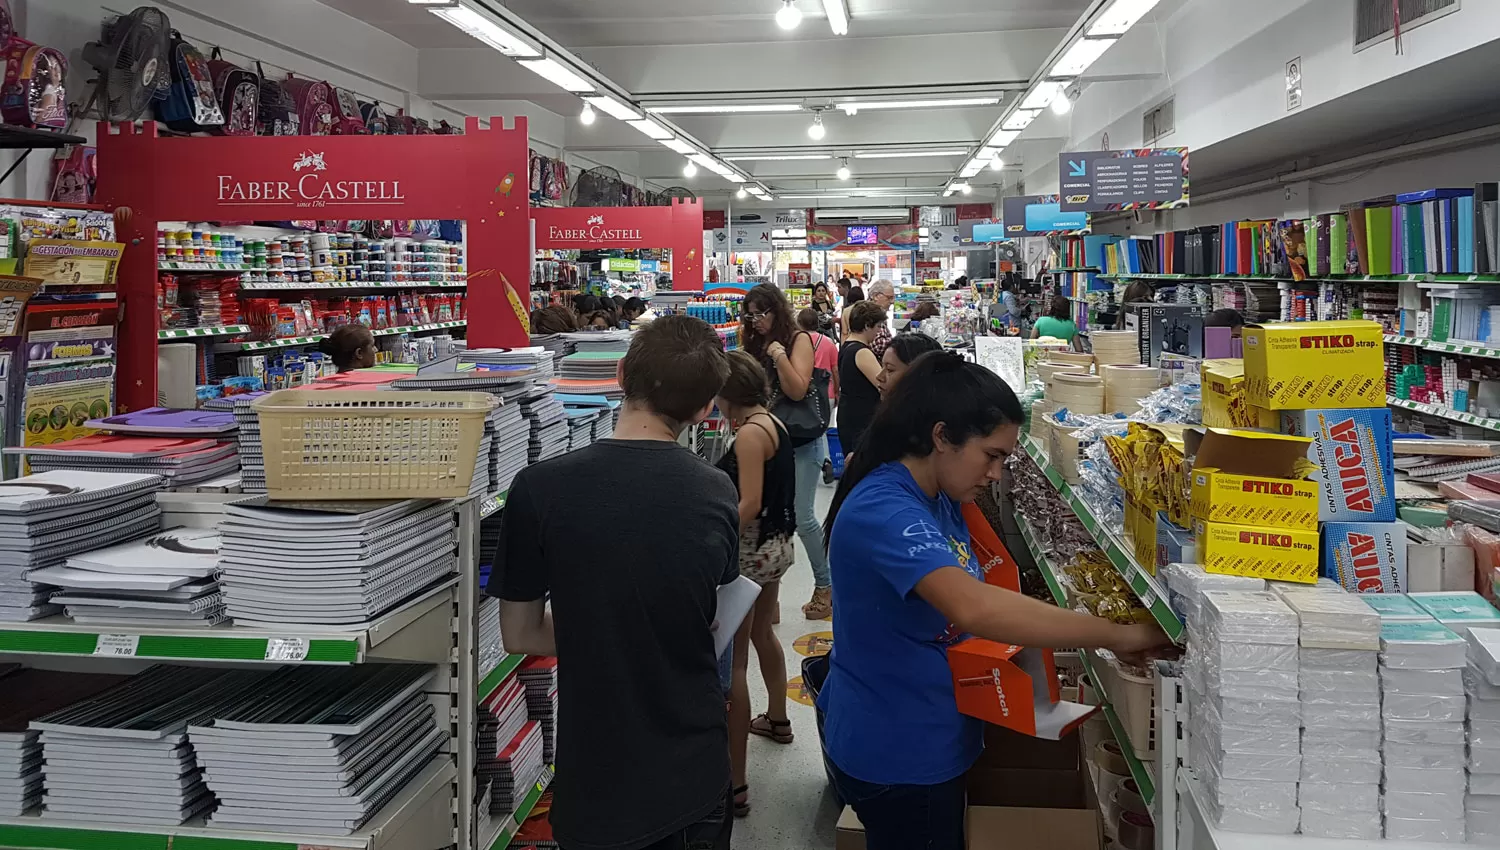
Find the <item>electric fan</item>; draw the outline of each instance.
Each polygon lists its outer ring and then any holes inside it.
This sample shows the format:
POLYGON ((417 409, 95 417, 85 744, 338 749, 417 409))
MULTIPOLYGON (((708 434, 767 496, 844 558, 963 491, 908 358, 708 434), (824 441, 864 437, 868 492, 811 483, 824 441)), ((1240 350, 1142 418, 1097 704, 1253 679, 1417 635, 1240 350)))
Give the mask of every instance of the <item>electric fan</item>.
POLYGON ((613 168, 601 166, 585 170, 579 175, 572 188, 570 205, 577 207, 618 207, 623 205, 623 183, 617 170, 613 168))
POLYGON ((82 57, 99 72, 88 108, 97 104, 100 117, 110 121, 137 120, 145 114, 153 98, 165 94, 171 86, 170 51, 170 24, 165 13, 155 7, 145 5, 104 25, 102 42, 88 42, 82 49, 82 57))
POLYGON ((659 205, 666 206, 670 206, 673 199, 692 200, 697 198, 697 195, 691 190, 687 188, 678 186, 664 188, 658 196, 659 200, 659 205))

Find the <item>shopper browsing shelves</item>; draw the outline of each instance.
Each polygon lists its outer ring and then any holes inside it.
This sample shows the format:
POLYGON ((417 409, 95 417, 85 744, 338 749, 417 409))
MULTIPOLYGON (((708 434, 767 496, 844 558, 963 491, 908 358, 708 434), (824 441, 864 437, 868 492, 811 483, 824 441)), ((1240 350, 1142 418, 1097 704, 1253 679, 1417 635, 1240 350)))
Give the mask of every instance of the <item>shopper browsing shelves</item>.
POLYGON ((1052 297, 1049 307, 1048 314, 1038 319, 1033 327, 1031 338, 1049 337, 1059 339, 1071 343, 1077 334, 1076 324, 1070 317, 1070 301, 1061 295, 1052 297))
POLYGON ((879 329, 885 322, 885 311, 870 300, 857 303, 850 311, 849 331, 839 353, 840 394, 837 420, 840 443, 847 455, 858 451, 859 441, 874 414, 881 397, 876 386, 882 370, 880 359, 873 353, 871 345, 879 329))
MULTIPOLYGON (((890 281, 878 280, 870 284, 868 290, 868 299, 888 314, 894 301, 894 286, 890 281)), ((870 347, 878 361, 883 355, 892 338, 892 334, 886 321, 882 319, 870 347)))
POLYGON ((502 634, 508 651, 558 657, 558 744, 551 824, 562 847, 610 850, 696 846, 728 849, 731 819, 729 738, 712 632, 719 586, 736 580, 740 523, 735 488, 727 477, 675 442, 682 429, 705 419, 730 370, 714 328, 694 317, 668 315, 638 330, 618 368, 625 406, 612 438, 527 468, 517 476, 509 492, 489 593, 500 598, 502 634), (686 533, 664 533, 641 517, 667 517, 686 533), (600 527, 616 530, 606 541, 596 532, 600 527))
POLYGON ((922 333, 915 332, 899 334, 895 337, 881 359, 881 369, 878 382, 878 386, 882 399, 889 394, 903 375, 909 370, 918 357, 929 352, 941 350, 941 344, 934 339, 922 333))
POLYGON ((330 336, 320 341, 319 350, 330 358, 339 372, 372 367, 376 364, 376 344, 374 336, 369 328, 361 324, 348 324, 335 329, 330 336))
POLYGON ((1126 655, 1168 643, 1155 625, 1125 626, 1047 604, 983 582, 959 507, 1001 477, 1004 461, 1015 449, 1023 411, 1013 392, 994 374, 955 355, 939 353, 920 357, 883 403, 839 484, 826 524, 837 608, 829 673, 818 699, 826 714, 824 740, 838 790, 863 821, 868 850, 964 850, 965 773, 982 751, 982 721, 958 714, 945 649, 968 635, 1032 647, 1104 647, 1126 655), (840 511, 852 499, 860 509, 840 511))

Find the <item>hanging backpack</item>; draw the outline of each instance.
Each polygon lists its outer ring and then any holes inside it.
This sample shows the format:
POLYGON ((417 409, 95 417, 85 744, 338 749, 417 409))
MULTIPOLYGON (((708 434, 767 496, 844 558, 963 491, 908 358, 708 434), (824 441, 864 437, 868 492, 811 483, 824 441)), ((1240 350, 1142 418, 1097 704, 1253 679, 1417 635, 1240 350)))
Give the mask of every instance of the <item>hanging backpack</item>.
POLYGON ((456 135, 460 135, 464 134, 464 130, 458 126, 450 124, 447 120, 441 120, 436 131, 437 134, 456 135))
POLYGON ((289 74, 283 85, 291 95, 300 123, 301 135, 328 135, 332 133, 335 123, 335 118, 330 86, 326 82, 298 79, 289 74))
POLYGON ((78 204, 91 203, 97 179, 97 149, 89 146, 77 145, 68 147, 64 156, 54 159, 54 179, 51 200, 55 202, 78 204))
POLYGON ((62 129, 68 124, 65 84, 67 62, 65 56, 56 49, 37 45, 18 37, 11 37, 5 47, 5 74, 3 87, 0 91, 0 117, 6 123, 27 127, 62 129))
POLYGON ((333 131, 335 135, 360 135, 369 133, 355 94, 346 89, 334 87, 332 89, 335 121, 333 131))
POLYGON ((359 102, 360 112, 369 134, 376 135, 388 135, 393 132, 389 117, 377 102, 359 102))
POLYGON ((256 61, 256 70, 259 77, 258 118, 258 134, 268 136, 300 135, 300 122, 293 100, 281 83, 266 75, 259 61, 256 61))
POLYGON ((171 129, 181 132, 192 132, 216 130, 224 124, 224 116, 217 99, 207 61, 198 49, 186 41, 174 29, 169 50, 171 74, 171 86, 166 98, 154 102, 157 118, 171 129))
POLYGON ((433 130, 429 122, 425 119, 417 118, 412 119, 414 127, 413 133, 417 135, 428 135, 433 134, 433 130))
POLYGON ((220 49, 215 47, 207 64, 212 78, 214 91, 225 120, 215 131, 223 135, 246 136, 256 134, 259 114, 260 79, 255 73, 222 59, 220 49))
POLYGON ((395 114, 389 117, 389 121, 390 133, 394 135, 414 135, 416 131, 415 125, 413 119, 409 116, 405 114, 404 110, 398 109, 395 114))

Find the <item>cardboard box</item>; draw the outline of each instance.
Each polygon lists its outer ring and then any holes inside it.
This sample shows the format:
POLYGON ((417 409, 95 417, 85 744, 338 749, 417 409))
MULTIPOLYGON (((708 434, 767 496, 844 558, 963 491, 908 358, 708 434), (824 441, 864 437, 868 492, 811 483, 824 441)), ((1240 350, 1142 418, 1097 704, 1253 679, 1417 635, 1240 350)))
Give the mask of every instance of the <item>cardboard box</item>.
POLYGON ((865 850, 865 839, 864 828, 858 817, 851 806, 846 805, 843 809, 837 822, 835 838, 835 850, 865 850))
POLYGON ((1053 740, 1065 737, 1097 711, 1097 707, 1061 701, 1057 674, 1052 649, 1033 649, 976 638, 969 638, 948 648, 947 655, 953 678, 957 708, 961 713, 1031 736, 1053 740))
POLYGON ((1245 381, 1243 360, 1235 359, 1205 360, 1202 366, 1202 425, 1223 428, 1250 427, 1245 406, 1245 381))
POLYGON ((1387 522, 1396 520, 1395 484, 1392 445, 1391 411, 1384 407, 1377 409, 1328 409, 1283 411, 1280 415, 1282 433, 1311 438, 1308 457, 1318 468, 1312 477, 1321 485, 1319 519, 1326 522, 1387 522))
POLYGON ((1348 591, 1359 593, 1404 593, 1408 591, 1406 558, 1407 550, 1407 537, 1404 524, 1399 522, 1367 523, 1340 523, 1324 523, 1323 530, 1323 574, 1335 579, 1348 591))
POLYGON ((1407 550, 1407 577, 1409 593, 1424 592, 1472 590, 1475 586, 1475 551, 1465 544, 1421 543, 1408 541, 1407 550))
POLYGON ((1195 553, 1194 541, 1190 530, 1172 523, 1164 512, 1158 512, 1156 522, 1156 546, 1155 565, 1158 572, 1169 563, 1190 563, 1194 561, 1195 553))
POLYGON ((1318 575, 1319 537, 1317 532, 1297 529, 1269 528, 1219 523, 1207 523, 1197 519, 1194 524, 1198 562, 1207 572, 1232 575, 1241 575, 1315 585, 1318 575))
POLYGON ((1243 332, 1246 403, 1274 410, 1330 408, 1377 408, 1385 403, 1383 331, 1379 323, 1368 321, 1325 321, 1245 325, 1243 332))
MULTIPOLYGON (((1012 806, 994 806, 977 804, 972 796, 966 814, 967 847, 971 850, 1098 850, 1102 845, 1101 821, 1096 807, 1082 805, 1012 806)), ((1022 794, 1038 788, 1055 789, 1064 782, 1083 796, 1089 796, 1083 786, 1086 774, 1076 771, 1067 772, 1058 778, 1038 779, 1036 771, 1021 771, 1011 786, 1022 794)), ((836 827, 835 850, 866 850, 864 828, 850 806, 845 806, 836 827)))
POLYGON ((1313 530, 1318 526, 1319 499, 1317 484, 1297 476, 1304 466, 1310 440, 1306 438, 1256 432, 1210 429, 1186 433, 1187 453, 1194 457, 1190 478, 1189 511, 1195 521, 1313 530))
POLYGON ((1127 494, 1125 498, 1124 511, 1124 525, 1125 537, 1138 564, 1153 574, 1155 569, 1156 529, 1155 516, 1158 511, 1151 505, 1127 494))

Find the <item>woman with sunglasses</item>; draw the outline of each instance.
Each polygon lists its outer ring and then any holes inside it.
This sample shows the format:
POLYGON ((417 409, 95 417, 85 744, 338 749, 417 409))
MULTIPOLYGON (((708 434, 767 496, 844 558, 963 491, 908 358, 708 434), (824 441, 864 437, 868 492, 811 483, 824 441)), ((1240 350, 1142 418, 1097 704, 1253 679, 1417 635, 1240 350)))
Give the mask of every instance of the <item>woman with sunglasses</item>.
MULTIPOLYGON (((771 380, 773 414, 777 400, 801 401, 810 390, 814 363, 813 345, 810 334, 797 328, 790 303, 779 288, 761 283, 748 292, 742 304, 741 347, 762 362, 771 380)), ((795 460, 795 497, 798 532, 813 570, 815 585, 812 598, 802 609, 807 619, 823 619, 831 615, 831 588, 826 557, 822 544, 821 526, 815 514, 814 500, 825 454, 824 439, 820 436, 803 442, 792 441, 795 460)))

